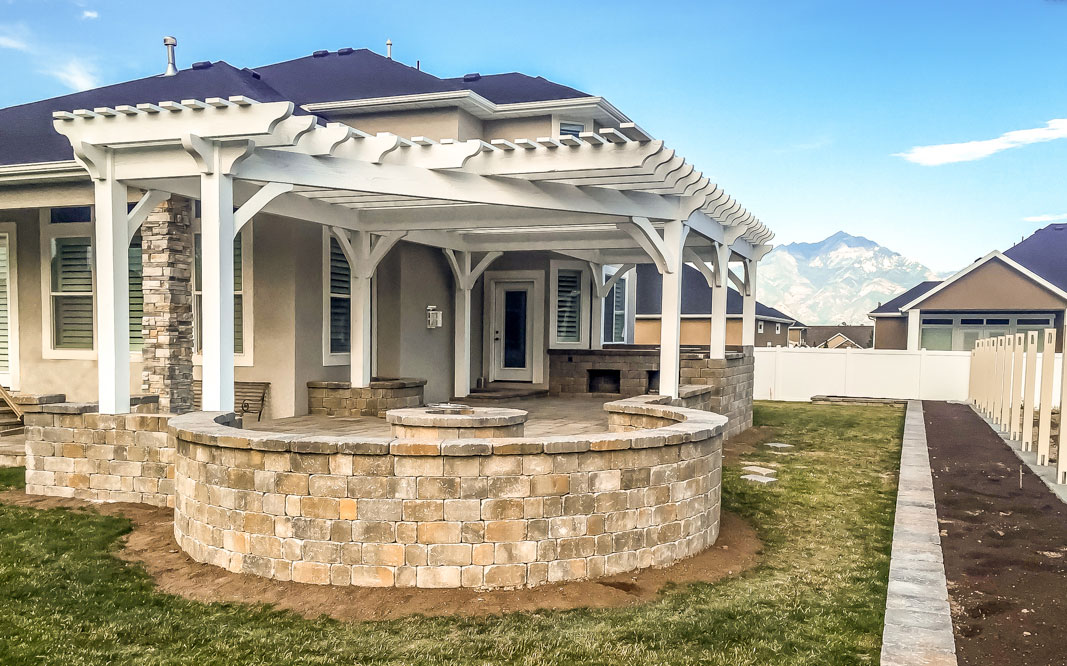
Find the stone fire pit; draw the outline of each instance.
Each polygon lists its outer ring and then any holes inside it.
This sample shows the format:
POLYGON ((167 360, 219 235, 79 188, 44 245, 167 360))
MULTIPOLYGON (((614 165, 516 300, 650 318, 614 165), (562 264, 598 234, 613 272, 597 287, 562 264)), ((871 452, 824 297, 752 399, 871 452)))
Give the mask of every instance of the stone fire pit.
POLYGON ((390 423, 393 437, 428 440, 515 437, 523 437, 528 411, 493 407, 473 407, 457 404, 439 404, 421 407, 390 410, 386 413, 386 420, 390 423))

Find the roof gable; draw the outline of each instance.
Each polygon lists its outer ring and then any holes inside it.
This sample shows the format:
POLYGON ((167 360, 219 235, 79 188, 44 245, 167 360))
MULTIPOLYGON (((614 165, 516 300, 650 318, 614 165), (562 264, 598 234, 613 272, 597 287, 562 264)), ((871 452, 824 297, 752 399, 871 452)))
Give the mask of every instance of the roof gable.
POLYGON ((871 312, 870 315, 901 315, 900 308, 904 305, 925 294, 939 285, 942 281, 925 281, 918 284, 899 295, 881 305, 871 312))
POLYGON ((946 310, 1006 310, 1063 309, 1067 302, 1067 294, 1043 278, 999 252, 992 252, 918 297, 900 306, 901 311, 916 308, 946 310))

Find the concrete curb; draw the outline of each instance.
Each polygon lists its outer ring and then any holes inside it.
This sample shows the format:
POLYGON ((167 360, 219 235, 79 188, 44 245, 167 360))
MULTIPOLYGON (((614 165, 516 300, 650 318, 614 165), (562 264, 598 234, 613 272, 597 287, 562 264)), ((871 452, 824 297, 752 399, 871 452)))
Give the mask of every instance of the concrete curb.
POLYGON ((970 405, 972 411, 990 427, 1005 443, 1014 453, 1048 488, 1061 502, 1067 503, 1067 485, 1056 483, 1056 465, 1039 465, 1037 459, 1037 453, 1033 451, 1023 451, 1021 441, 1011 439, 1008 433, 1004 432, 988 418, 983 415, 974 405, 970 405))
POLYGON ((953 666, 957 664, 953 631, 935 504, 922 405, 920 401, 910 400, 907 408, 903 441, 881 660, 882 666, 953 666))

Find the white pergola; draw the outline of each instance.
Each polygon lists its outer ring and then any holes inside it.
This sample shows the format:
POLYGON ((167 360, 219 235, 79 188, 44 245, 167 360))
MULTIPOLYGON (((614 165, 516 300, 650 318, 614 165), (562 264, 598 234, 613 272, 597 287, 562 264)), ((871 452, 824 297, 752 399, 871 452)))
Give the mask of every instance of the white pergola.
POLYGON ((444 140, 365 133, 342 123, 323 124, 315 115, 296 115, 291 102, 258 103, 243 96, 54 112, 54 128, 70 140, 76 158, 95 183, 99 385, 101 413, 129 411, 127 246, 148 212, 172 194, 201 199, 203 304, 203 409, 228 411, 233 409, 233 237, 257 213, 264 212, 330 226, 352 266, 351 382, 366 387, 371 380, 370 283, 379 262, 400 239, 443 249, 455 278, 455 392, 462 398, 470 388, 470 293, 479 276, 503 251, 552 250, 589 263, 594 277, 594 296, 602 300, 614 282, 603 282, 603 265, 618 265, 617 277, 637 263, 654 263, 663 277, 660 392, 678 397, 681 266, 691 262, 713 288, 713 321, 709 345, 713 359, 725 357, 727 284, 732 281, 744 297, 742 343, 754 344, 756 267, 774 233, 676 153, 632 124, 570 136, 512 140, 444 140), (127 194, 130 187, 144 192, 140 202, 127 214, 127 194), (730 261, 743 263, 742 276, 729 270, 730 261))

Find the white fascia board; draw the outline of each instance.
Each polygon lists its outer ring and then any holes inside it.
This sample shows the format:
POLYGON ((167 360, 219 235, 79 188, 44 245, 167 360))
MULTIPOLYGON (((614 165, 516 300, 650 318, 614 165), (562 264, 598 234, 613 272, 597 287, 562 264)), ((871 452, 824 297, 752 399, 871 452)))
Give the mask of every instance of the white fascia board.
POLYGON ((992 251, 986 255, 942 282, 938 285, 900 308, 901 312, 913 309, 922 302, 977 269, 995 259, 999 260, 1039 285, 1066 300, 1067 300, 1067 293, 1017 262, 1011 259, 999 251, 992 251))
POLYGON ((7 165, 0 166, 0 184, 30 184, 49 181, 70 180, 88 180, 88 174, 84 168, 74 160, 43 162, 7 165))
POLYGON ((482 119, 501 119, 585 110, 594 112, 594 117, 599 120, 609 120, 621 123, 632 122, 629 118, 606 100, 595 96, 503 104, 497 104, 471 90, 451 91, 350 100, 344 100, 306 104, 301 107, 310 113, 325 112, 362 114, 379 112, 456 106, 482 119))

